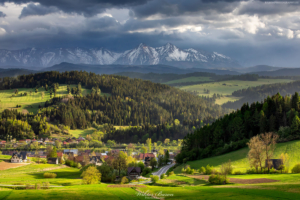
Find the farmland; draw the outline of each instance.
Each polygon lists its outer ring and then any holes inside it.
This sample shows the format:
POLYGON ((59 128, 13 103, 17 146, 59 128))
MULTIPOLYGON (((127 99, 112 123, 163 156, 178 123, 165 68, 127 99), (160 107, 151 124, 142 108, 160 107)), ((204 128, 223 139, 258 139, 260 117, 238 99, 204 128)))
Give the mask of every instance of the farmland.
POLYGON ((232 80, 217 82, 199 84, 179 87, 181 89, 185 91, 192 92, 196 91, 199 96, 207 96, 212 97, 214 93, 219 94, 225 96, 220 98, 222 99, 217 99, 216 103, 220 105, 228 101, 234 101, 239 99, 241 98, 234 97, 232 96, 232 92, 242 89, 250 87, 253 87, 261 85, 279 83, 285 83, 290 82, 293 80, 285 79, 259 79, 256 81, 248 81, 232 80), (204 89, 208 89, 211 93, 204 92, 204 89))

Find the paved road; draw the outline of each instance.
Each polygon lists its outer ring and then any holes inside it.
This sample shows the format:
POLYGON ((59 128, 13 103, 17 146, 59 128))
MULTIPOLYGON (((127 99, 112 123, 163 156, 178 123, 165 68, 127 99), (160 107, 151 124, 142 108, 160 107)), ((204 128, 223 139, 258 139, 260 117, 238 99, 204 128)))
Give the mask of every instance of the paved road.
POLYGON ((170 168, 174 166, 176 164, 169 164, 171 165, 167 165, 163 167, 160 169, 158 169, 160 170, 151 174, 159 176, 159 179, 162 174, 166 174, 166 173, 169 169, 170 168))

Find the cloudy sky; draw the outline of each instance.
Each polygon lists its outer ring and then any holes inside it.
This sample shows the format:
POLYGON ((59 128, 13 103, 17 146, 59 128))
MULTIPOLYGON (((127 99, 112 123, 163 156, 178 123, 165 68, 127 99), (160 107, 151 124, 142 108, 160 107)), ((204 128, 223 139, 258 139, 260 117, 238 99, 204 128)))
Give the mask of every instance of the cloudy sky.
POLYGON ((163 45, 169 42, 181 48, 191 47, 208 51, 216 51, 236 59, 244 66, 252 66, 258 64, 266 64, 274 66, 295 67, 300 67, 300 0, 275 1, 271 0, 264 1, 254 0, 245 1, 233 0, 33 0, 0 0, 0 49, 16 49, 32 47, 40 48, 67 47, 104 47, 118 52, 136 47, 141 42, 154 47, 163 45))

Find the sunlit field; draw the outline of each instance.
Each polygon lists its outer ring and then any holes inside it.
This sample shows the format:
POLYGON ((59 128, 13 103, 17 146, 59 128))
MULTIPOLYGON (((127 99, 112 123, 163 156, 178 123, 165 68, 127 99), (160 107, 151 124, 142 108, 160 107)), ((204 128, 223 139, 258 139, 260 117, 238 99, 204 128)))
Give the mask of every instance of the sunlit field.
POLYGON ((198 92, 199 96, 207 96, 212 97, 214 93, 219 94, 225 96, 220 99, 216 99, 216 103, 221 105, 229 101, 235 101, 240 99, 241 98, 231 96, 233 92, 238 90, 250 87, 253 87, 261 85, 279 83, 284 83, 291 82, 294 80, 284 79, 258 79, 258 81, 247 81, 233 80, 217 82, 210 83, 206 83, 194 85, 185 86, 179 87, 181 89, 185 91, 194 92, 194 91, 198 92), (208 95, 203 89, 210 90, 210 92, 208 95))
MULTIPOLYGON (((23 112, 32 112, 36 114, 39 106, 40 105, 42 106, 46 101, 50 99, 50 91, 45 91, 45 89, 43 88, 39 88, 37 93, 35 93, 35 88, 18 88, 18 95, 12 96, 16 93, 15 92, 16 89, 4 90, 0 90, 0 112, 1 112, 5 109, 17 109, 18 111, 23 112), (28 96, 21 96, 21 93, 25 93, 26 91, 27 95, 28 96), (21 107, 20 108, 16 108, 16 105, 21 105, 21 107), (42 97, 42 92, 44 92, 44 97, 42 97)), ((60 85, 58 90, 57 93, 57 97, 60 97, 67 94, 67 85, 60 85)), ((91 92, 92 91, 83 87, 82 88, 82 94, 85 95, 91 92)), ((70 85, 71 88, 77 86, 75 85, 70 85)), ((54 93, 53 92, 52 97, 54 97, 54 93)))

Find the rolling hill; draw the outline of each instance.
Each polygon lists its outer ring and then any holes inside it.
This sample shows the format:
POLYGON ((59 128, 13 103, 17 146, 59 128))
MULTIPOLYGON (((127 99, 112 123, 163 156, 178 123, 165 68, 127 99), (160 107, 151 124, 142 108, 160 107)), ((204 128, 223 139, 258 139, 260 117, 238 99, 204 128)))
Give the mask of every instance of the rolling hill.
MULTIPOLYGON (((229 160, 231 160, 234 171, 239 171, 246 172, 246 170, 250 168, 249 162, 247 158, 248 151, 249 151, 248 147, 239 150, 228 153, 223 155, 217 156, 212 157, 199 160, 192 161, 188 161, 187 163, 180 166, 176 168, 174 172, 177 173, 181 173, 181 168, 187 165, 191 165, 189 166, 194 169, 198 169, 203 166, 205 166, 204 167, 208 165, 216 167, 218 169, 220 168, 221 164, 226 162, 229 160)), ((281 154, 282 153, 286 153, 289 155, 290 159, 290 170, 295 165, 300 162, 300 156, 298 152, 300 151, 300 142, 298 139, 297 141, 293 141, 284 143, 277 143, 273 158, 275 159, 279 159, 281 154)))

